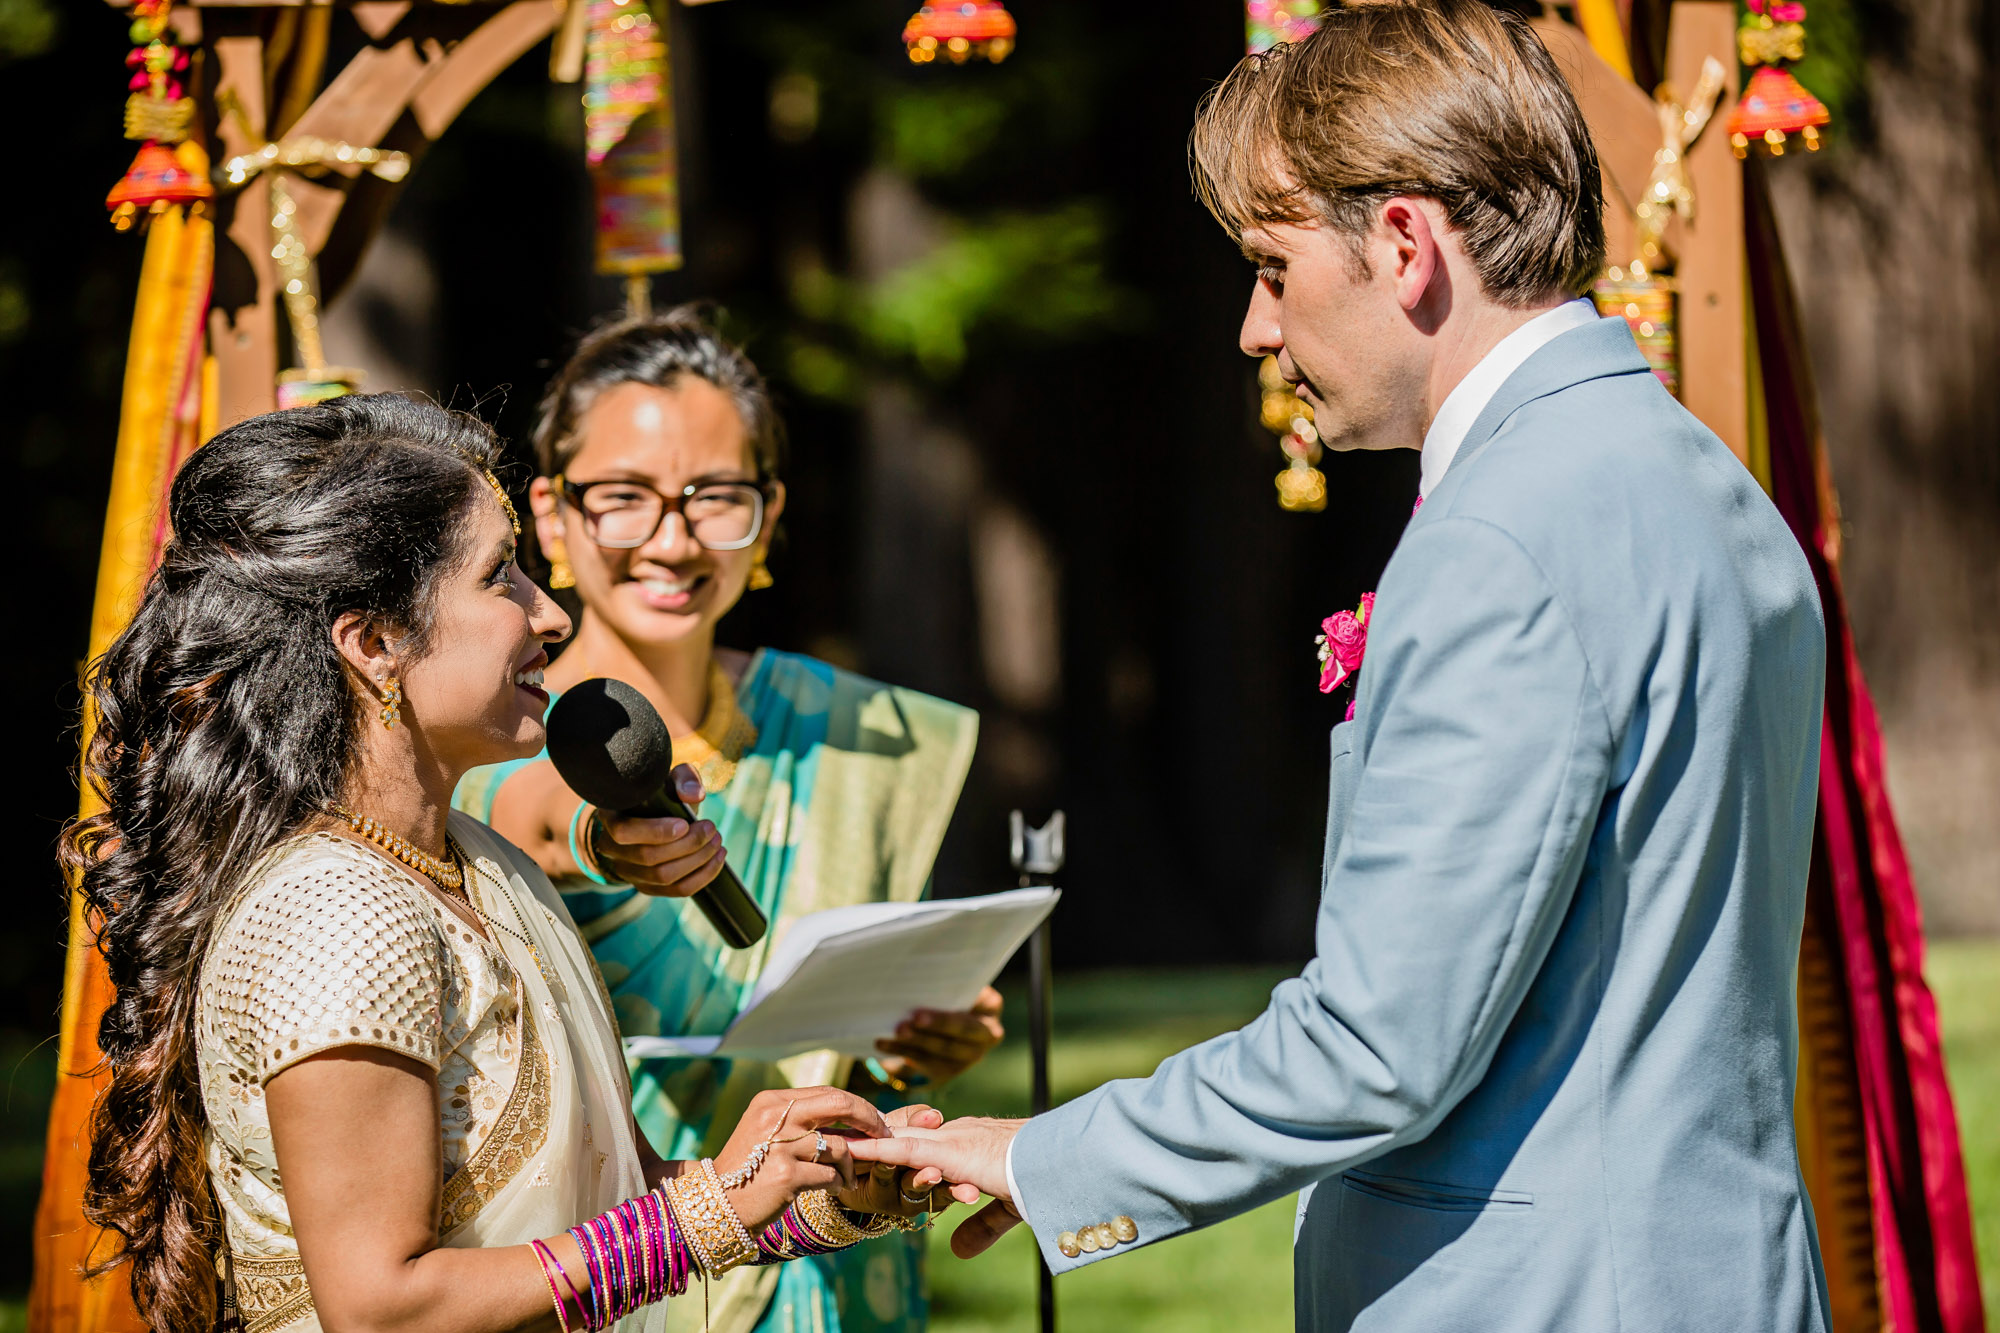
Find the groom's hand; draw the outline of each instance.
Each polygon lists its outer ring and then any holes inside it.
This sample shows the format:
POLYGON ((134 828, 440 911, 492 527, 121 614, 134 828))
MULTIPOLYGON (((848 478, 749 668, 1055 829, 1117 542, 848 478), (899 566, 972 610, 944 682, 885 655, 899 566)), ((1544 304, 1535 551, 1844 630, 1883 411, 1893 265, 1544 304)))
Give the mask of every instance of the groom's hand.
POLYGON ((939 1129, 896 1127, 893 1138, 852 1140, 849 1148, 857 1161, 882 1162, 907 1167, 936 1169, 948 1181, 977 1188, 982 1193, 993 1196, 993 1201, 966 1221, 953 1234, 953 1252, 966 1259, 984 1251, 1021 1220, 1008 1186, 1006 1165, 1009 1146, 1024 1121, 969 1117, 949 1122, 939 1129))

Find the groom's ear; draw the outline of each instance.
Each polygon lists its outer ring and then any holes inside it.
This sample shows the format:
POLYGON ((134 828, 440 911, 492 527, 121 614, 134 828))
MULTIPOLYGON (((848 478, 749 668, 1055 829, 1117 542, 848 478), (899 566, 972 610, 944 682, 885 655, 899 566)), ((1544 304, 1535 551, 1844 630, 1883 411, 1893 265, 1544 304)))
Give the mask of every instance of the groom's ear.
POLYGON ((1434 333, 1448 315, 1451 307, 1451 277, 1445 255, 1445 223, 1441 208, 1429 199, 1413 196, 1398 196, 1383 203, 1378 220, 1378 242, 1386 251, 1386 270, 1398 303, 1425 334, 1434 333))

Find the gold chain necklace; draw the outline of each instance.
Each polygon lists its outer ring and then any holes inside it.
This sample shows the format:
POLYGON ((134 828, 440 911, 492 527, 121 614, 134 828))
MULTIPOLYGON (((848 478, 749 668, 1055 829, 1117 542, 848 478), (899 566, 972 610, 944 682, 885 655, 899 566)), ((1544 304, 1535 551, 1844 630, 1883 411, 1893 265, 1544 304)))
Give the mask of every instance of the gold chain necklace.
POLYGON ((462 868, 451 860, 433 857, 377 821, 335 805, 328 807, 330 813, 343 820, 358 834, 376 845, 400 862, 428 878, 449 894, 464 898, 464 874, 462 868))
MULTIPOLYGON (((543 978, 553 992, 557 983, 555 974, 531 939, 522 933, 496 921, 481 908, 468 885, 463 897, 465 902, 484 924, 491 929, 509 936, 526 948, 543 978)), ((461 865, 469 866, 473 863, 448 833, 447 846, 457 857, 461 865)), ((526 929, 526 921, 520 921, 518 909, 515 909, 516 919, 526 929)))

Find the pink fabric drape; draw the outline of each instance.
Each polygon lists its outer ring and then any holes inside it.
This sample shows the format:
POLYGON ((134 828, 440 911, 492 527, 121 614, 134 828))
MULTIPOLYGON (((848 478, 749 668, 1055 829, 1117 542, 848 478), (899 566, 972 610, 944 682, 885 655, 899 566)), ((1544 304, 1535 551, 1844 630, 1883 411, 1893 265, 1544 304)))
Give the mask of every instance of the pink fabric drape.
POLYGON ((1829 655, 1814 878, 1829 887, 1837 919, 1866 1142, 1885 1325, 1898 1333, 1983 1333, 1985 1326, 1957 1122, 1945 1071, 1934 1000, 1924 980, 1921 913, 1886 788, 1879 721, 1855 652, 1838 571, 1838 510, 1827 469, 1804 347, 1761 165, 1753 159, 1746 167, 1746 224, 1751 292, 1767 402, 1773 498, 1802 545, 1815 572, 1827 622, 1829 655))

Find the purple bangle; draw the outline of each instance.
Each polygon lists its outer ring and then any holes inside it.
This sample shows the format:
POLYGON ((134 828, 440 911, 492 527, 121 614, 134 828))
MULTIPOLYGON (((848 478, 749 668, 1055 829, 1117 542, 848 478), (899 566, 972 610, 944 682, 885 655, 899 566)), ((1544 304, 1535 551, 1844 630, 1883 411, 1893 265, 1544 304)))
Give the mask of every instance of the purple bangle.
POLYGON ((658 1278, 651 1232, 640 1200, 636 1198, 624 1204, 632 1219, 640 1255, 643 1281, 640 1293, 640 1305, 648 1304, 657 1299, 658 1278))
POLYGON ((643 1304, 649 1283, 649 1272, 647 1267, 642 1232, 637 1222, 635 1214, 628 1201, 619 1205, 612 1210, 625 1247, 627 1278, 625 1307, 628 1314, 643 1304))
POLYGON ((664 1207, 657 1195, 649 1193, 647 1198, 655 1229, 656 1244, 662 1270, 662 1299, 674 1294, 672 1287, 673 1272, 669 1241, 668 1226, 664 1207))
POLYGON ((591 1331, 607 1327, 607 1322, 603 1317, 604 1305, 602 1268, 587 1224, 571 1229, 570 1235, 577 1241, 585 1259, 586 1272, 590 1282, 590 1315, 587 1326, 591 1331))
POLYGON ((626 1238, 615 1210, 609 1210, 600 1216, 600 1221, 606 1232, 607 1246, 612 1255, 613 1284, 612 1293, 613 1321, 624 1318, 628 1314, 631 1279, 629 1267, 629 1252, 626 1246, 626 1238))
POLYGON ((614 1322, 624 1317, 627 1280, 621 1234, 613 1213, 608 1211, 592 1221, 593 1225, 602 1228, 603 1242, 606 1248, 608 1273, 607 1303, 610 1319, 614 1322))

